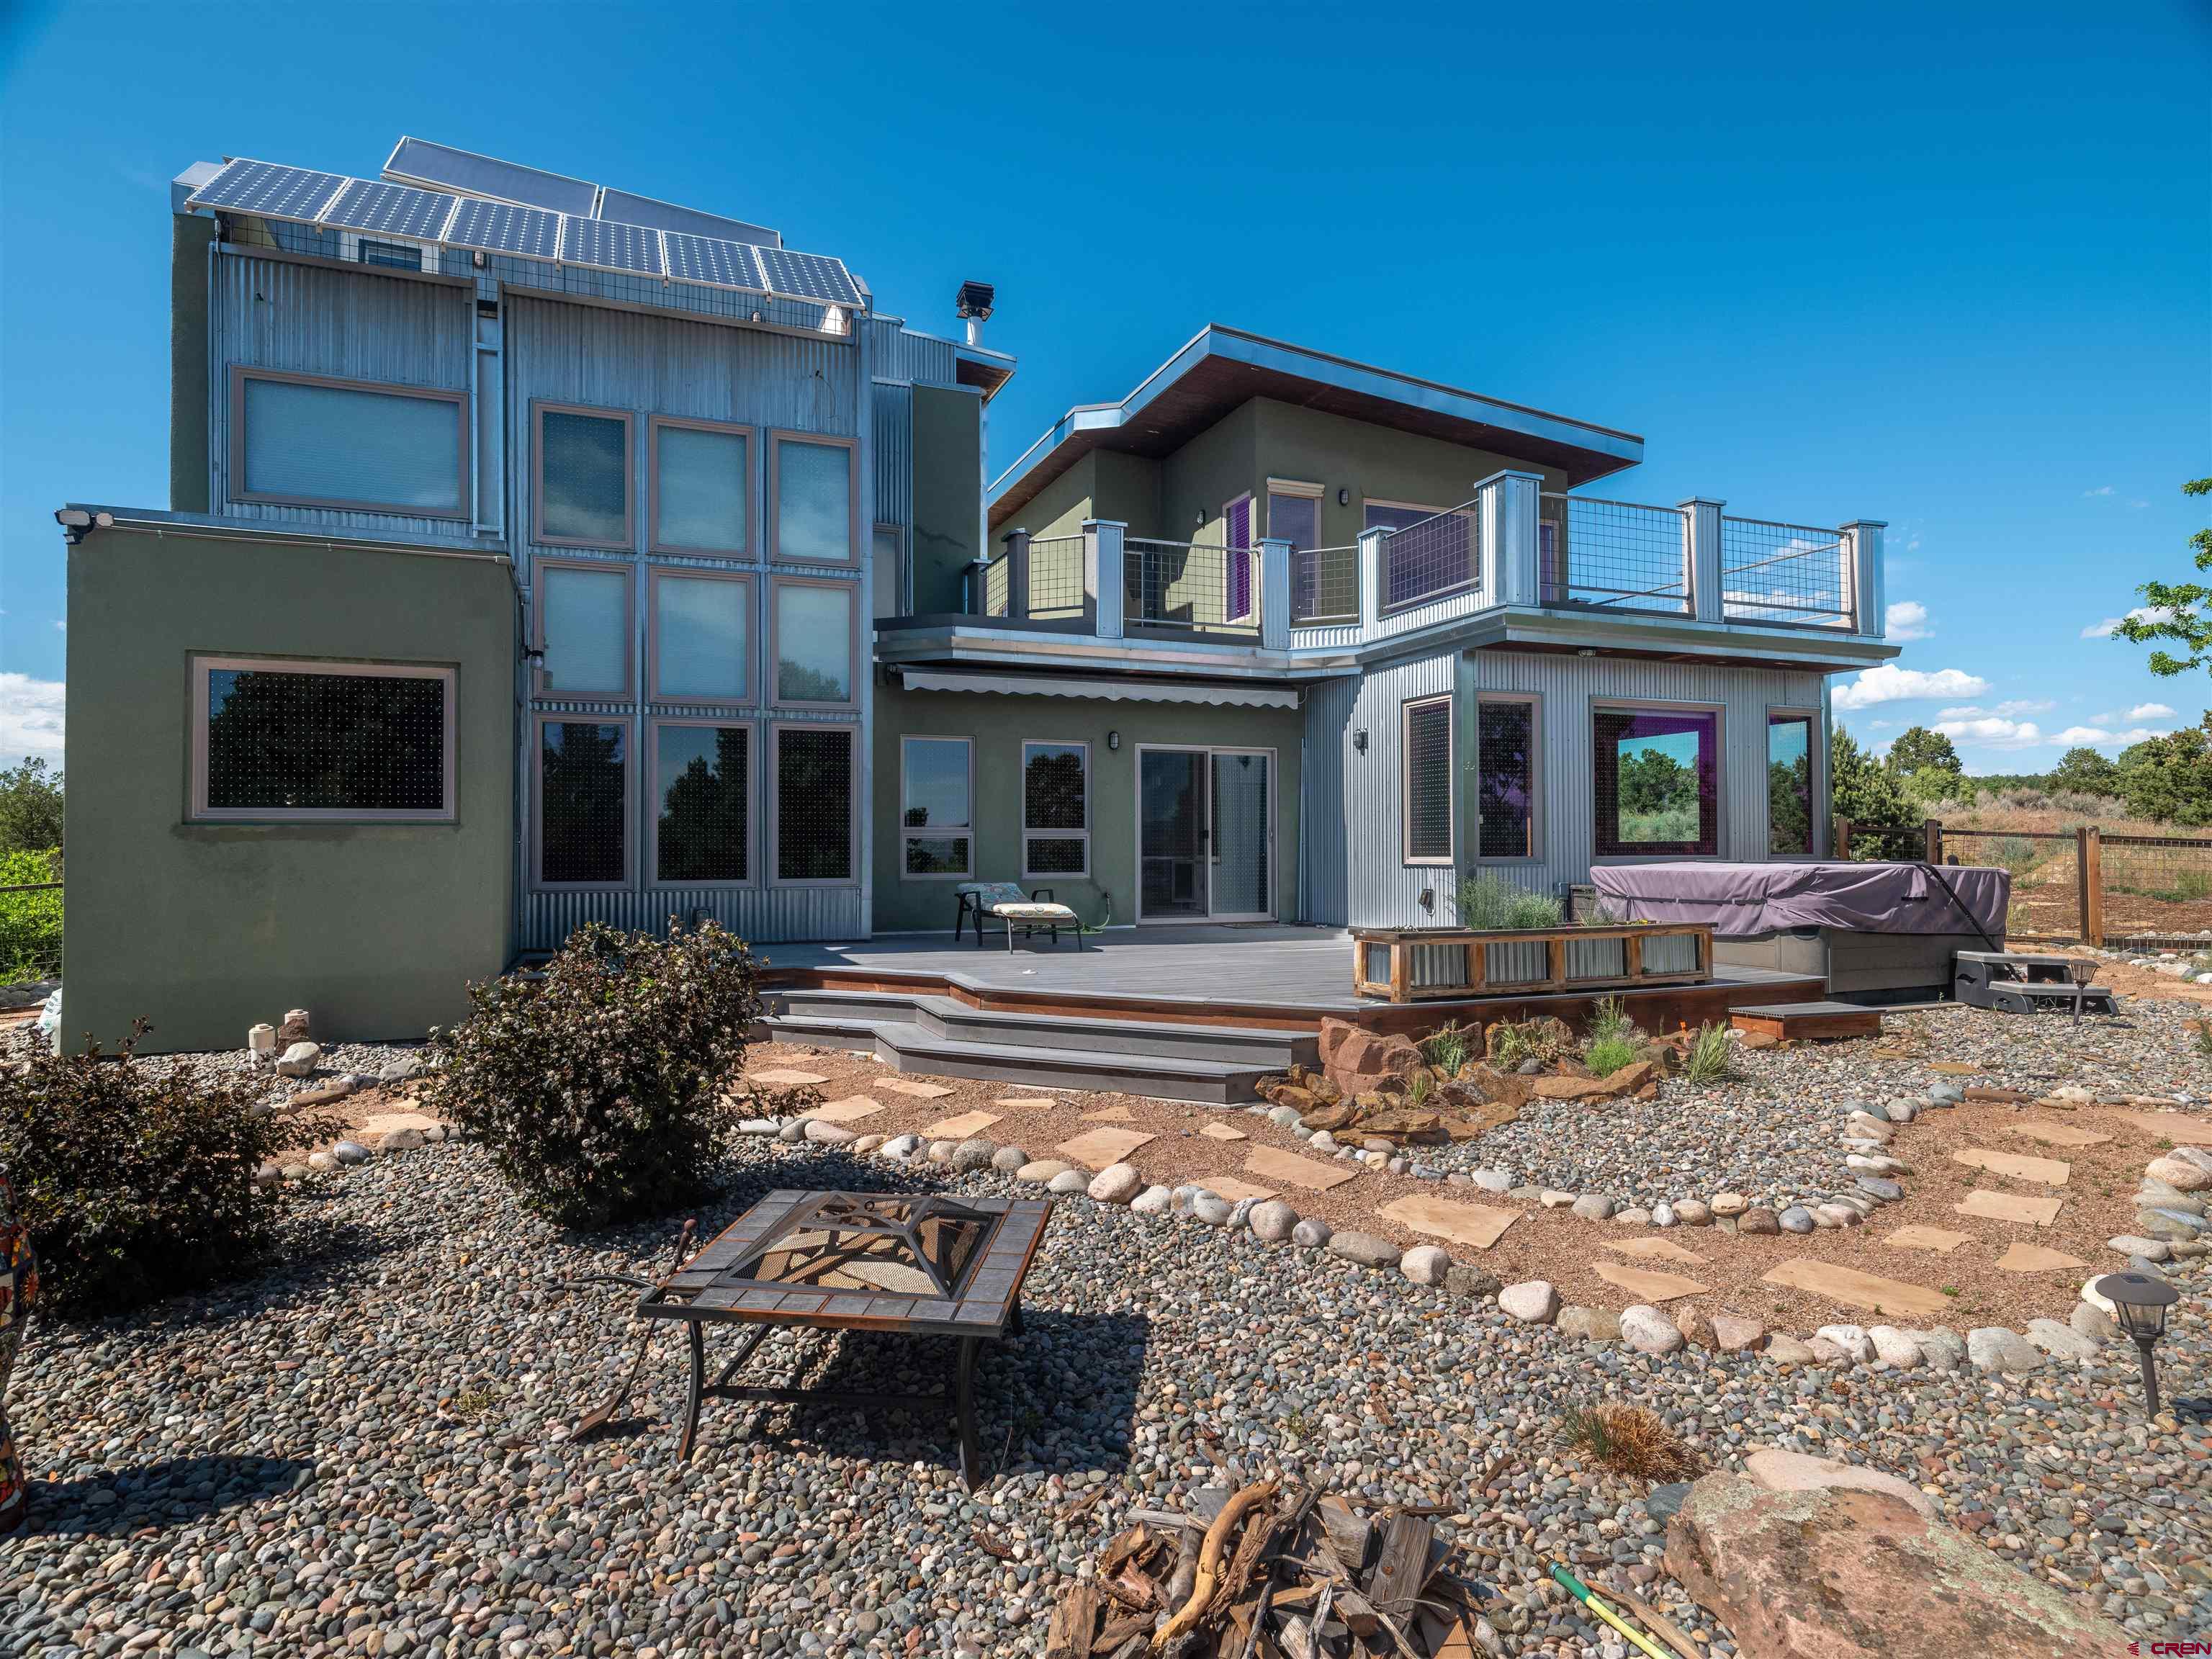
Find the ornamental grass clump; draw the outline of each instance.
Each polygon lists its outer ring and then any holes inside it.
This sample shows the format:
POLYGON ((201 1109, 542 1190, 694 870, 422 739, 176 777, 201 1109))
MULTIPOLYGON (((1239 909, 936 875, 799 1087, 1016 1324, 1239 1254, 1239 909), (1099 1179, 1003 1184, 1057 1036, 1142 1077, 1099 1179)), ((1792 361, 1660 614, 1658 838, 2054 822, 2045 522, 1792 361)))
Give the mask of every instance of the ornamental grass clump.
POLYGON ((1610 1035, 1587 1044, 1583 1057, 1583 1062, 1594 1077, 1607 1078, 1642 1058, 1642 1051, 1635 1042, 1625 1036, 1610 1035))
POLYGON ((1711 1021, 1702 1024, 1686 1049, 1682 1069, 1685 1079, 1693 1085, 1708 1085, 1730 1079, 1735 1073, 1734 1045, 1729 1027, 1711 1021))
POLYGON ((1454 1022, 1443 1025, 1418 1044, 1426 1062, 1448 1078, 1457 1074, 1462 1064, 1480 1052, 1480 1034, 1454 1022))
POLYGON ((1461 879, 1454 894, 1459 927, 1476 930, 1510 930, 1550 927, 1559 926, 1563 910, 1557 898, 1519 887, 1492 872, 1461 879))
POLYGON ((88 1038, 82 1054, 37 1054, 14 1070, 0 1066, 0 1155, 38 1255, 48 1309, 97 1316, 210 1285, 248 1267, 268 1249, 286 1203, 282 1188, 257 1188, 255 1173, 280 1147, 308 1144, 337 1134, 339 1126, 327 1120, 265 1115, 255 1085, 204 1079, 186 1063, 138 1061, 134 1049, 149 1027, 142 1019, 112 1057, 88 1038))
POLYGON ((741 940, 714 923, 660 937, 589 923, 575 931, 540 974, 471 984, 471 1017, 462 1025, 431 1033, 441 1061, 423 1096, 424 1109, 448 1118, 480 1143, 529 1206, 565 1225, 587 1228, 664 1212, 700 1196, 736 1125, 721 1097, 738 1084, 750 1030, 760 1016, 757 963, 741 940))
POLYGON ((1702 1462, 1663 1419, 1649 1409, 1607 1402, 1591 1408, 1571 1408, 1560 1419, 1558 1438, 1562 1448, 1615 1474, 1645 1480, 1662 1482, 1693 1479, 1705 1471, 1702 1462))

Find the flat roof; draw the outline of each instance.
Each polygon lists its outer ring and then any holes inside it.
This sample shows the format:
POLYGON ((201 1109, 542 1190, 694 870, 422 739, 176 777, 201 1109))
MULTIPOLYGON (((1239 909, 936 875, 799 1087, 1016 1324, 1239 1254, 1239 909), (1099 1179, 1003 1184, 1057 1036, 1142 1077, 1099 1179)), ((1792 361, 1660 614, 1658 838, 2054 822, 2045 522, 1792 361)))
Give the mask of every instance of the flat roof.
POLYGON ((1641 436, 1508 402, 1214 323, 1206 326, 1119 402, 1077 405, 1032 444, 992 483, 990 521, 1002 523, 1085 453, 1101 447, 1157 458, 1171 453, 1248 400, 1261 397, 1559 468, 1576 486, 1636 465, 1644 458, 1641 436))

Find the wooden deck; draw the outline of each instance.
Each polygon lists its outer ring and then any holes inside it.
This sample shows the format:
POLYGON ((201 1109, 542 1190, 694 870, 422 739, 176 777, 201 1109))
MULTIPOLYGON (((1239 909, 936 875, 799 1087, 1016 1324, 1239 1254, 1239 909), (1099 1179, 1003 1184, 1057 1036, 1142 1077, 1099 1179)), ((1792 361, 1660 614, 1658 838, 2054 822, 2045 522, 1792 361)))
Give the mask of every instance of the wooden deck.
MULTIPOLYGON (((1587 1013, 1597 993, 1512 994, 1398 1005, 1353 995, 1352 936, 1333 928, 1261 925, 1115 929, 1088 938, 1079 953, 1073 942, 1024 941, 1009 953, 1002 940, 954 945, 948 934, 885 937, 854 943, 774 945, 763 948, 769 987, 927 992, 981 1009, 1310 1031, 1329 1016, 1381 1031, 1426 1030, 1451 1019, 1491 1021, 1550 1013, 1575 1022, 1587 1013)), ((1721 966, 1711 981, 1619 992, 1634 1018, 1651 1030, 1727 1018, 1735 1006, 1817 1000, 1826 995, 1822 980, 1751 968, 1721 966)))

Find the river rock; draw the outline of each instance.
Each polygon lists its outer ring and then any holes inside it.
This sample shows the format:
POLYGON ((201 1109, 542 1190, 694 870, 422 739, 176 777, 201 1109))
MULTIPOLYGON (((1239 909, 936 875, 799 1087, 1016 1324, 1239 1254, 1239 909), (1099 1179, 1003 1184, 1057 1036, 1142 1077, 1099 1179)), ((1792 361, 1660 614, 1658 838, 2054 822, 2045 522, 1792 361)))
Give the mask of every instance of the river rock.
POLYGON ((1621 1310, 1620 1325, 1623 1341, 1642 1352, 1660 1356, 1672 1353, 1685 1346, 1685 1339, 1671 1318, 1660 1309, 1648 1304, 1633 1304, 1621 1310))
POLYGON ((1452 1261, 1448 1253, 1438 1247, 1422 1245, 1406 1250, 1399 1260, 1400 1270, 1407 1279, 1418 1285, 1431 1286, 1443 1285, 1452 1261))
POLYGON ((1263 1242, 1279 1243, 1290 1239, 1298 1222, 1297 1213, 1289 1204, 1279 1199, 1269 1199, 1255 1205, 1248 1218, 1250 1231, 1263 1242))
POLYGON ((1129 1204, 1143 1189, 1146 1183, 1142 1174, 1135 1165, 1123 1162, 1111 1164, 1089 1181, 1087 1189, 1091 1198, 1102 1203, 1129 1204))
POLYGON ((2043 1357, 2032 1344, 2018 1334, 2001 1326, 1971 1329, 1966 1335, 1967 1356, 1976 1368, 1985 1372, 2014 1373, 2037 1369, 2043 1362, 2043 1357))
POLYGON ((2165 1156, 2153 1159, 2146 1166, 2144 1175, 2185 1194, 2193 1194, 2212 1189, 2212 1173, 2179 1157, 2165 1156))
POLYGON ((1920 1346, 1908 1331, 1886 1325, 1876 1325, 1867 1329, 1866 1334, 1872 1347, 1875 1358, 1893 1369, 1901 1370, 1917 1369, 1923 1364, 1920 1346))
POLYGON ((1531 1280, 1505 1286, 1498 1293, 1498 1306, 1511 1316, 1526 1323, 1551 1324, 1557 1318, 1560 1304, 1557 1291, 1548 1281, 1531 1280))
POLYGON ((1131 1200, 1130 1206, 1133 1212, 1145 1214, 1164 1213, 1171 1210, 1173 1202, 1172 1190, 1165 1186, 1155 1184, 1148 1187, 1131 1200))
POLYGON ((297 1078, 310 1075, 319 1063, 321 1054, 319 1047, 312 1042, 301 1041, 294 1042, 285 1048, 276 1062, 276 1068, 281 1075, 297 1078))
POLYGON ((1331 1254, 1365 1267, 1376 1268, 1397 1265, 1402 1253, 1400 1247, 1392 1241, 1376 1235, 1356 1231, 1333 1233, 1328 1247, 1331 1254))
POLYGON ((1076 1168, 1070 1168, 1051 1177, 1046 1184, 1048 1191, 1057 1194, 1070 1195, 1086 1193, 1091 1178, 1085 1171, 1076 1168))
POLYGON ((1619 1315, 1607 1310, 1571 1305, 1559 1309, 1556 1319, 1556 1328, 1564 1334, 1590 1342, 1617 1342, 1622 1335, 1619 1315))
POLYGON ((1333 1230, 1329 1224, 1317 1217, 1307 1217, 1298 1221, 1293 1229, 1291 1237, 1294 1243, 1308 1249, 1324 1249, 1328 1245, 1333 1236, 1333 1230))

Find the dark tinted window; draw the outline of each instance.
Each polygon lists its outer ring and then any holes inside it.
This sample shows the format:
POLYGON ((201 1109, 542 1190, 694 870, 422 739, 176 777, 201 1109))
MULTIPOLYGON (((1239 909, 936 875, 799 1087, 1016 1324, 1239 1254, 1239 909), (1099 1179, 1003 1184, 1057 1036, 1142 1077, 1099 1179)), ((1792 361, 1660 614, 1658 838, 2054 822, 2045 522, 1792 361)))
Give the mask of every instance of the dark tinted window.
POLYGON ((442 676, 209 669, 205 805, 216 812, 442 813, 449 810, 446 798, 446 680, 442 676))

